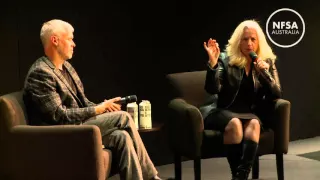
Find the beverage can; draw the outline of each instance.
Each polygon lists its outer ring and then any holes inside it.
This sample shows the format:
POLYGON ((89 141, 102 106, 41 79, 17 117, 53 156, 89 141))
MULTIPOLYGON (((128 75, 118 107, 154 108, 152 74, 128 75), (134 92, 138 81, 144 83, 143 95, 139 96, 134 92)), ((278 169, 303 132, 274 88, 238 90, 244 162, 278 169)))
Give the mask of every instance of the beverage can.
POLYGON ((139 113, 138 110, 138 106, 136 102, 131 102, 133 103, 128 103, 127 106, 127 111, 131 116, 134 122, 137 129, 139 128, 138 113, 139 113))
POLYGON ((151 109, 151 105, 150 101, 146 100, 142 100, 142 102, 140 102, 139 107, 139 114, 140 128, 149 129, 153 128, 152 127, 151 109))

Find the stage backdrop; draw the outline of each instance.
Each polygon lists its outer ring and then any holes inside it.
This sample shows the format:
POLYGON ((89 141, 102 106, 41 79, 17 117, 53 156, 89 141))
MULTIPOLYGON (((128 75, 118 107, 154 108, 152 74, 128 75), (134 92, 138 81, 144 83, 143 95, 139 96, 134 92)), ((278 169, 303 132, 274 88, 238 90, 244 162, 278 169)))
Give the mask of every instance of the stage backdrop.
POLYGON ((290 131, 290 140, 302 139, 320 135, 320 123, 318 115, 320 109, 318 104, 320 100, 319 89, 320 64, 318 50, 320 37, 318 32, 320 25, 319 20, 319 3, 286 1, 281 3, 268 1, 257 4, 232 3, 218 6, 215 1, 172 1, 166 0, 159 2, 142 1, 136 2, 100 2, 94 0, 76 4, 43 2, 39 4, 14 0, 0 6, 1 23, 0 30, 0 59, 1 63, 0 78, 0 95, 7 93, 20 90, 23 86, 24 79, 30 65, 43 54, 39 36, 42 22, 56 18, 70 22, 75 28, 75 41, 76 45, 74 56, 70 61, 75 67, 83 82, 88 98, 97 103, 112 97, 137 94, 139 102, 144 99, 151 101, 153 120, 162 123, 166 117, 164 111, 167 101, 167 95, 165 91, 165 75, 169 73, 204 70, 208 58, 202 43, 210 38, 216 38, 222 49, 238 23, 246 19, 253 19, 259 20, 264 29, 269 15, 279 8, 291 8, 299 12, 305 20, 306 30, 304 37, 299 44, 291 48, 280 48, 272 44, 271 45, 279 58, 277 64, 285 98, 292 103, 290 131))

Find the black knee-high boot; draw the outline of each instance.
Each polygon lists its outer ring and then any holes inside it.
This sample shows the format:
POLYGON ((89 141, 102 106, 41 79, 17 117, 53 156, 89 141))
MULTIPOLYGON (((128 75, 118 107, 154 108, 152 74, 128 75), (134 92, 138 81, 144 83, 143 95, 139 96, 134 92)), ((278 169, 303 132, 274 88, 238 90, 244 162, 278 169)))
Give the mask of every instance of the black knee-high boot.
POLYGON ((242 156, 241 157, 240 164, 237 169, 237 174, 236 172, 235 180, 247 180, 256 155, 258 147, 258 143, 255 142, 251 140, 246 140, 246 138, 243 142, 242 156))
POLYGON ((232 176, 232 180, 234 179, 237 171, 237 168, 240 164, 240 160, 242 153, 242 144, 229 144, 231 145, 226 145, 227 155, 227 159, 231 170, 232 176))

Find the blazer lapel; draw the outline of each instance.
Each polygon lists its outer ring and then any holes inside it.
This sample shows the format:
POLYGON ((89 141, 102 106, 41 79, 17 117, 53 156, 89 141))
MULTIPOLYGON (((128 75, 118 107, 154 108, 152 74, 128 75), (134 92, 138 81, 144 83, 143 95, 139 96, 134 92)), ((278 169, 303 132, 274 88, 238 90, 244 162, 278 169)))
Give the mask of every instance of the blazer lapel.
MULTIPOLYGON (((77 101, 78 102, 82 104, 80 100, 76 95, 76 94, 71 87, 60 71, 59 69, 54 66, 54 65, 49 59, 45 57, 45 58, 42 59, 53 69, 53 71, 57 76, 65 85, 69 91, 70 91, 73 96, 77 101)), ((74 78, 71 73, 70 73, 72 78, 74 78)), ((78 89, 78 87, 77 83, 75 83, 77 87, 78 89)))
POLYGON ((84 98, 85 97, 82 86, 81 81, 79 77, 72 66, 68 63, 64 63, 64 65, 74 81, 76 87, 78 91, 78 94, 82 101, 81 102, 85 103, 84 98))

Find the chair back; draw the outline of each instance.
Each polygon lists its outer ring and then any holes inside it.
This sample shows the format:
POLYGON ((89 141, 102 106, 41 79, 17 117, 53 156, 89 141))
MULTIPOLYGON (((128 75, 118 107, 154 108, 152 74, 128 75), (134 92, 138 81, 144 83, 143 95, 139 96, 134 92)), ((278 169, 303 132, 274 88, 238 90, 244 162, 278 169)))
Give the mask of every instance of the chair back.
POLYGON ((181 98, 185 100, 190 104, 195 105, 193 106, 199 107, 204 104, 204 102, 208 99, 209 95, 205 90, 204 87, 206 75, 206 71, 195 71, 191 72, 184 72, 168 74, 166 77, 169 83, 170 87, 170 92, 177 98, 181 98))
POLYGON ((0 97, 0 138, 4 136, 9 132, 11 128, 17 125, 26 125, 27 123, 27 116, 25 106, 23 101, 22 92, 23 91, 17 91, 19 92, 15 92, 1 96, 0 97))

